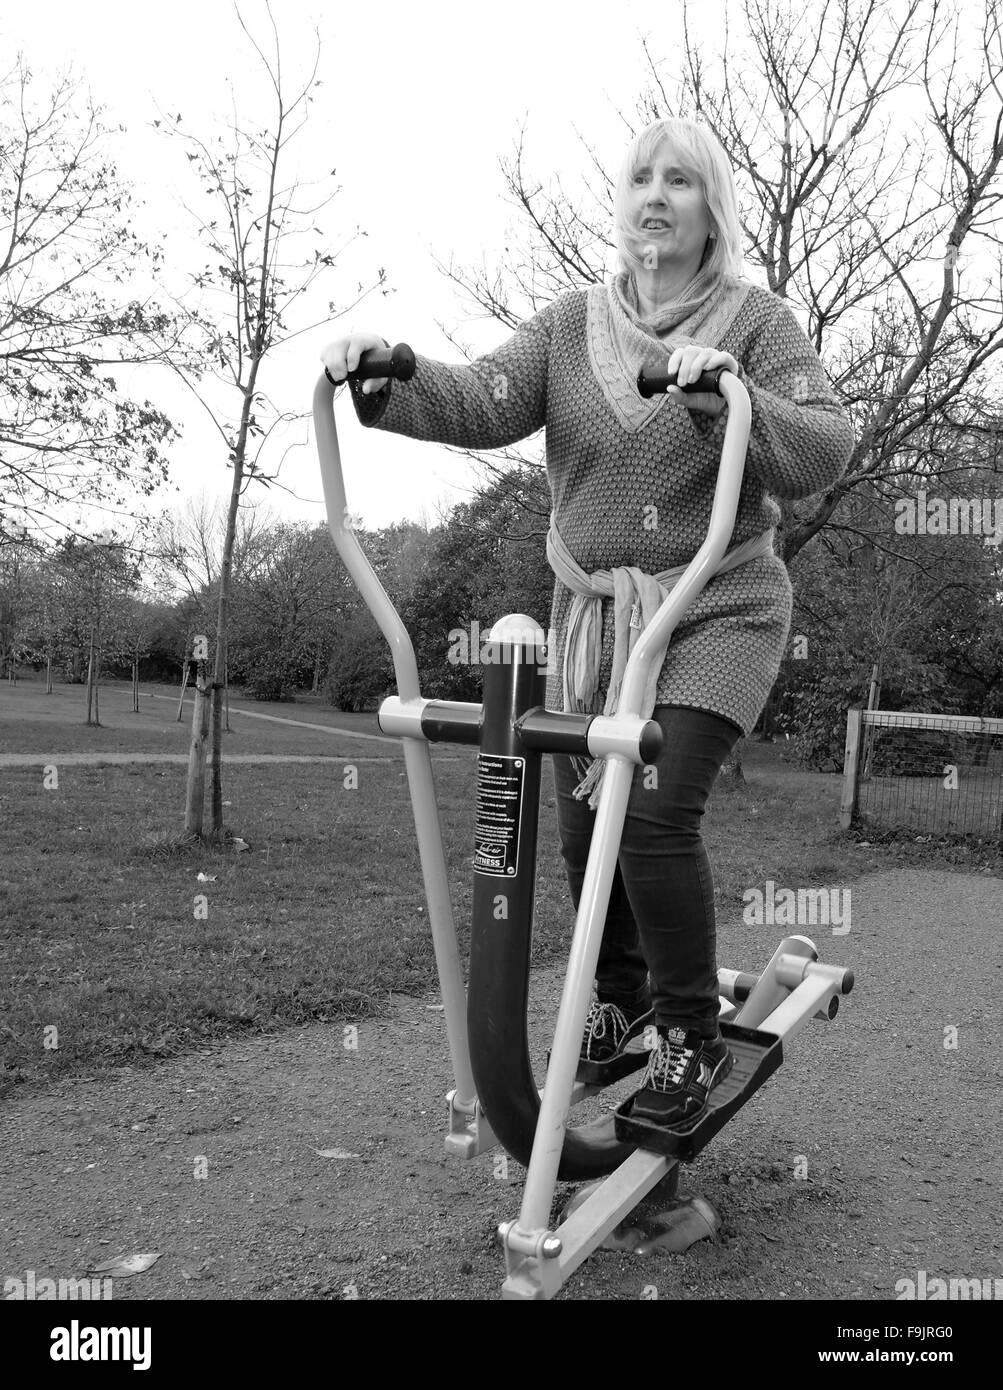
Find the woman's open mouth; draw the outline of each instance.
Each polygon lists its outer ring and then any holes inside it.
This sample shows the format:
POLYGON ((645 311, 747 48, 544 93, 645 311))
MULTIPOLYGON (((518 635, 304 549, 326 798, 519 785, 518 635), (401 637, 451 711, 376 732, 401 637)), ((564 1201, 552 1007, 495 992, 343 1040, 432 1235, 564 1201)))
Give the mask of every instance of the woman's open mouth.
POLYGON ((641 224, 641 230, 648 231, 660 231, 669 230, 669 224, 662 219, 652 218, 646 218, 641 224))

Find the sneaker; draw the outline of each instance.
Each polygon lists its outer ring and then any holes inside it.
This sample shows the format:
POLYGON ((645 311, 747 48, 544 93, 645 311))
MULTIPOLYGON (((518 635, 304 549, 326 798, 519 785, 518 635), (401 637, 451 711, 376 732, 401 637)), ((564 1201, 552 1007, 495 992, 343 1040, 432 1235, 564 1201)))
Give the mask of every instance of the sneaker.
POLYGON ((637 1005, 638 1011, 593 999, 586 1021, 581 1048, 577 1080, 602 1083, 640 1069, 646 1062, 645 1052, 631 1047, 654 1022, 653 1008, 645 1004, 637 1005))
POLYGON ((632 1099, 631 1112, 634 1116, 665 1127, 689 1127, 706 1109, 710 1091, 729 1074, 735 1059, 721 1036, 709 1039, 692 1030, 687 1032, 679 1027, 659 1030, 658 1046, 651 1052, 641 1089, 632 1099))

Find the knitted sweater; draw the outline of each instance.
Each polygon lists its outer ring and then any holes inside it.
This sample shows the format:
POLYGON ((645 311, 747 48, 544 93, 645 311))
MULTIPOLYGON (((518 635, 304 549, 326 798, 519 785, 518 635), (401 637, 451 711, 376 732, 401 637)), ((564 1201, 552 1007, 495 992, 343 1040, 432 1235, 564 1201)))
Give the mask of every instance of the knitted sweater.
MULTIPOLYGON (((360 422, 411 437, 481 450, 509 446, 544 427, 548 476, 556 526, 572 555, 586 572, 629 565, 653 574, 691 560, 707 533, 726 417, 699 417, 668 396, 642 401, 615 343, 605 305, 606 286, 566 293, 527 321, 502 345, 468 365, 449 365, 418 356, 416 374, 409 383, 392 382, 375 396, 351 393, 360 422)), ((752 427, 732 546, 773 528, 781 515, 774 498, 804 498, 832 484, 844 472, 853 444, 851 427, 806 336, 784 301, 752 285, 743 304, 717 345, 737 359, 752 403, 752 427)), ((751 733, 778 673, 789 630, 792 593, 785 565, 776 555, 754 560, 710 581, 676 628, 659 675, 655 703, 686 705, 719 714, 751 733)), ((565 631, 573 594, 557 580, 549 619, 556 651, 547 683, 547 707, 561 710, 565 631)), ((608 688, 613 652, 612 599, 604 602, 600 700, 608 688)), ((650 337, 650 362, 664 364, 667 349, 650 337)))

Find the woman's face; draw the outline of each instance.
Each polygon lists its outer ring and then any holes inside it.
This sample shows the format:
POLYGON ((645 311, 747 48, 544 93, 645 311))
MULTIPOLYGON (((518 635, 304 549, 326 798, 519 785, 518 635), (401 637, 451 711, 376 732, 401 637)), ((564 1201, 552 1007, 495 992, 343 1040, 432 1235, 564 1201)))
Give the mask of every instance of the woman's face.
POLYGON ((700 264, 711 227, 709 216, 699 179, 679 163, 679 157, 668 141, 663 141, 657 148, 650 164, 638 168, 632 178, 629 200, 631 229, 654 254, 655 265, 685 265, 692 261, 694 271, 700 264))

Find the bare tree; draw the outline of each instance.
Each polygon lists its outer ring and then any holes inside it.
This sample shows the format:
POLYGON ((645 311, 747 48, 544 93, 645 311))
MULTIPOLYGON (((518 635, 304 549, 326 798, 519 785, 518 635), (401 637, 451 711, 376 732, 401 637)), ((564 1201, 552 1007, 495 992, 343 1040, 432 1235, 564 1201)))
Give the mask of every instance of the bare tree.
POLYGON ((167 474, 162 449, 174 432, 169 419, 149 402, 130 399, 118 386, 112 371, 117 366, 179 357, 175 320, 150 298, 129 298, 136 284, 151 283, 161 263, 161 249, 143 243, 135 231, 130 196, 107 152, 107 133, 98 111, 68 76, 61 77, 46 96, 38 93, 28 64, 20 56, 0 77, 0 376, 0 534, 75 533, 65 516, 68 503, 87 504, 114 512, 123 483, 150 494, 167 474))
MULTIPOLYGON (((745 237, 772 290, 796 303, 855 423, 858 442, 844 478, 820 497, 786 509, 783 556, 789 560, 834 517, 843 499, 863 484, 879 480, 890 498, 917 472, 943 472, 943 458, 962 432, 993 430, 997 415, 989 371, 1003 346, 1003 285, 998 254, 1003 147, 1003 18, 998 0, 986 0, 978 42, 972 43, 970 15, 938 0, 911 0, 900 8, 827 0, 809 18, 780 0, 745 0, 744 15, 755 55, 754 67, 737 63, 726 47, 710 69, 687 33, 685 91, 689 107, 717 133, 741 175, 745 237), (908 119, 909 101, 922 101, 923 121, 908 119)), ((648 108, 657 113, 662 90, 648 108)))
MULTIPOLYGON (((237 17, 271 89, 271 112, 266 125, 246 121, 236 110, 226 134, 206 139, 185 132, 180 122, 167 123, 167 133, 182 139, 206 200, 207 213, 193 212, 209 255, 204 270, 193 278, 205 297, 192 321, 202 330, 205 359, 236 404, 232 416, 220 411, 186 373, 181 373, 209 414, 225 447, 233 477, 219 567, 212 683, 200 682, 201 699, 211 694, 212 793, 209 836, 223 837, 222 754, 222 717, 228 623, 238 512, 246 488, 253 481, 276 485, 280 465, 270 465, 264 454, 277 427, 299 417, 297 413, 280 410, 263 390, 265 360, 281 345, 318 324, 292 324, 292 316, 321 276, 335 267, 338 252, 318 248, 316 217, 336 197, 337 189, 312 193, 294 177, 286 183, 289 147, 308 119, 320 53, 318 37, 311 72, 291 89, 284 70, 279 32, 270 6, 266 6, 270 27, 266 48, 250 31, 237 9, 237 17)), ((190 783, 186 800, 186 832, 202 834, 202 792, 190 783)), ((352 306, 330 304, 322 322, 352 306)), ((201 728, 202 713, 197 709, 194 723, 201 728)), ((190 777, 200 775, 194 757, 190 777)))
POLYGON ((0 545, 0 675, 6 674, 9 682, 15 685, 17 678, 17 665, 28 646, 28 633, 31 616, 33 565, 32 547, 24 541, 0 545))
MULTIPOLYGON (((203 493, 188 500, 183 507, 162 514, 152 523, 146 552, 161 585, 166 591, 201 603, 208 594, 218 593, 221 560, 226 537, 227 510, 217 501, 212 501, 203 493)), ((231 577, 234 583, 250 580, 269 562, 271 531, 278 522, 278 514, 265 504, 251 506, 245 503, 238 511, 233 547, 231 577)))
POLYGON ((128 550, 111 533, 105 533, 83 543, 75 537, 66 537, 57 549, 55 561, 61 580, 61 604, 66 630, 75 634, 77 643, 86 648, 86 724, 100 725, 99 692, 101 669, 106 660, 123 656, 128 650, 127 629, 131 595, 139 581, 139 570, 128 550))

